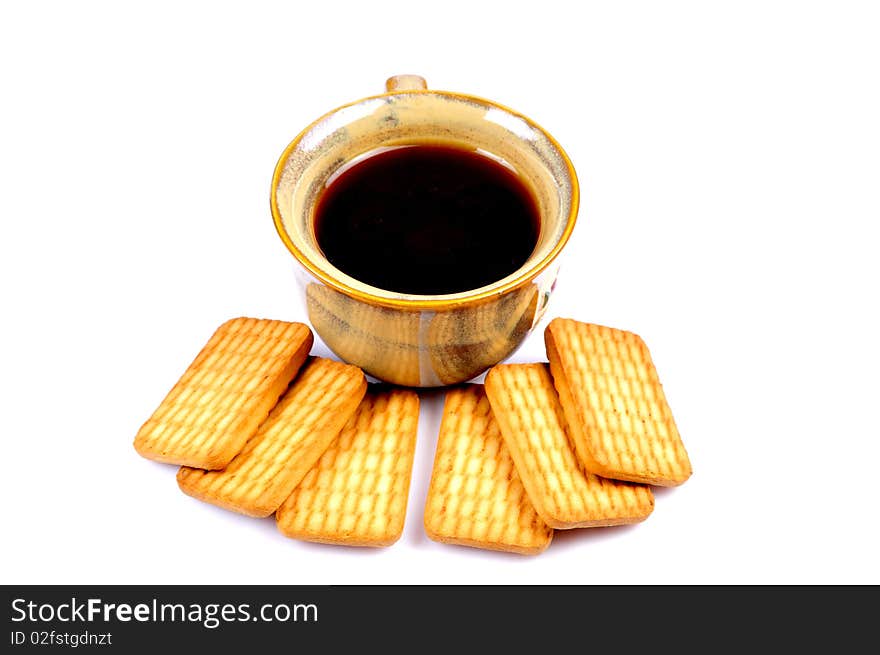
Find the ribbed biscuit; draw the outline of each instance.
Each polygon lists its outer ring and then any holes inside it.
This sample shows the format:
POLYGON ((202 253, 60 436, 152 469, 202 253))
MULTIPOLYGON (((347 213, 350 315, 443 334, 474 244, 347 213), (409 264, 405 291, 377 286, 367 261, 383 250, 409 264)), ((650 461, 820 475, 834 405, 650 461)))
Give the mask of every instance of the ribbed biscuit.
POLYGON ((245 447, 223 471, 207 471, 186 467, 180 469, 177 476, 179 486, 187 494, 204 501, 251 516, 264 517, 273 513, 290 494, 327 448, 357 408, 366 390, 366 381, 361 369, 324 358, 311 358, 245 447))
POLYGON ((134 441, 134 447, 142 456, 156 461, 209 469, 223 469, 242 448, 268 414, 306 359, 313 343, 312 333, 305 324, 242 317, 229 320, 220 326, 151 416, 140 429, 134 441))
POLYGON ((286 536, 315 542, 356 546, 388 546, 398 540, 403 531, 419 415, 419 396, 412 391, 402 390, 381 391, 370 389, 341 432, 276 512, 277 527, 286 536))
POLYGON ((528 497, 500 433, 482 385, 466 385, 447 392, 425 509, 424 522, 426 533, 434 541, 523 554, 536 554, 547 548, 554 533, 538 515, 528 497))
POLYGON ((545 341, 552 374, 578 455, 589 471, 606 477, 665 486, 679 485, 689 478, 692 471, 690 461, 678 431, 647 346, 639 336, 630 332, 557 317, 545 329, 545 341))
POLYGON ((653 494, 648 486, 606 479, 586 472, 577 457, 567 435, 565 420, 547 364, 499 364, 490 370, 486 379, 486 391, 495 416, 524 486, 537 512, 548 525, 555 528, 595 527, 634 523, 644 520, 653 510, 653 494))

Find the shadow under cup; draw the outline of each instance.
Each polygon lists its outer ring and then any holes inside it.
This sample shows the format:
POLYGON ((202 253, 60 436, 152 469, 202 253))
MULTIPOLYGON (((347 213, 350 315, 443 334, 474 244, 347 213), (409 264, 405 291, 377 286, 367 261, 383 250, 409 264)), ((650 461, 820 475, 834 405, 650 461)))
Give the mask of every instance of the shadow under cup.
POLYGON ((468 381, 512 354, 539 321, 547 305, 558 270, 558 256, 573 229, 578 209, 578 184, 570 160, 552 137, 529 119, 491 101, 465 95, 431 90, 402 90, 366 98, 330 112, 305 129, 287 146, 274 171, 271 200, 272 212, 279 235, 300 264, 298 277, 305 294, 308 317, 316 332, 336 355, 382 381, 413 387, 437 387, 468 381), (413 295, 382 290, 363 283, 333 266, 323 255, 315 238, 314 221, 316 203, 334 173, 354 160, 381 148, 415 144, 444 145, 481 151, 510 165, 534 196, 541 218, 538 242, 531 256, 517 271, 489 285, 460 293, 437 295, 413 295))

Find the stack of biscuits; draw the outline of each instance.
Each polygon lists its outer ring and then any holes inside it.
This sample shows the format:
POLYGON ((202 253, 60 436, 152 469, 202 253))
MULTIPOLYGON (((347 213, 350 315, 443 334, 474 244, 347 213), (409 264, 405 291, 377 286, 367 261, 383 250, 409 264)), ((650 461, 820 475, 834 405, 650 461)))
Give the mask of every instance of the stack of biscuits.
POLYGON ((425 513, 425 528, 432 540, 527 554, 539 553, 549 546, 554 530, 631 524, 645 520, 655 507, 651 485, 676 486, 690 477, 691 467, 647 347, 637 334, 557 317, 546 328, 545 339, 549 363, 495 365, 487 374, 485 385, 465 385, 447 393, 425 513))
POLYGON ((392 544, 402 533, 418 419, 419 399, 413 391, 376 387, 369 389, 363 372, 357 367, 320 357, 309 357, 314 338, 307 325, 266 319, 236 318, 221 325, 139 432, 133 444, 138 452, 149 459, 180 465, 176 480, 183 491, 195 498, 254 517, 275 515, 280 532, 290 537, 350 545, 381 546, 392 544))
MULTIPOLYGON (((411 390, 368 384, 361 369, 310 354, 314 339, 307 325, 267 319, 235 318, 220 326, 138 433, 133 446, 143 457, 179 466, 177 484, 190 496, 252 517, 273 516, 285 536, 309 541, 360 546, 387 546, 398 540, 403 531, 418 424, 419 396, 411 390)), ((484 385, 466 383, 447 391, 424 516, 425 532, 435 541, 528 554, 544 551, 557 529, 619 525, 642 521, 653 511, 652 485, 675 486, 687 480, 692 470, 644 341, 630 332, 563 319, 554 319, 545 332, 549 363, 503 364, 490 369, 484 385)))

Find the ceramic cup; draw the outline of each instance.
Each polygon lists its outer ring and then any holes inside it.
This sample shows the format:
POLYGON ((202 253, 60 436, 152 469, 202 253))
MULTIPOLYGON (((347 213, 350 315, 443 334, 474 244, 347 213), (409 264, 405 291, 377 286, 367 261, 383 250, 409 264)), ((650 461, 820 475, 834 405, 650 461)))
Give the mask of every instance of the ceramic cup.
POLYGON ((562 148, 547 132, 525 116, 489 100, 453 92, 429 90, 423 78, 407 74, 388 79, 385 94, 368 97, 332 110, 304 129, 284 150, 273 173, 270 208, 280 237, 299 264, 298 276, 311 326, 336 355, 382 381, 410 387, 439 387, 470 380, 511 355, 535 326, 546 309, 559 267, 559 258, 576 222, 579 193, 575 170, 562 148), (377 149, 414 144, 447 145, 481 151, 510 165, 533 193, 540 213, 540 232, 534 252, 518 270, 491 284, 463 292, 440 295, 416 295, 392 292, 367 285, 333 266, 323 255, 315 237, 314 222, 316 203, 332 176, 343 167, 377 149))

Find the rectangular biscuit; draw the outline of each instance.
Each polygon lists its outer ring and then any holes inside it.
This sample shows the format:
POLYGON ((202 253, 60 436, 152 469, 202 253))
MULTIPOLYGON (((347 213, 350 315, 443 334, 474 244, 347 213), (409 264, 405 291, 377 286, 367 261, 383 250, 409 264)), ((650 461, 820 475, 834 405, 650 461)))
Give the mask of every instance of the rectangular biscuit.
POLYGON ((664 486, 676 486, 686 481, 693 471, 646 344, 638 335, 617 329, 558 318, 550 323, 545 331, 545 341, 552 374, 578 455, 588 470, 605 477, 664 486))
POLYGON ((357 546, 389 546, 398 540, 403 532, 418 425, 419 397, 415 392, 401 389, 378 390, 378 385, 373 385, 340 433, 276 512, 277 527, 287 537, 323 543, 357 546))
POLYGON ((312 357, 256 432, 223 471, 212 471, 183 467, 178 471, 177 480, 180 487, 187 494, 204 501, 251 516, 262 517, 271 515, 291 493, 327 448, 357 408, 366 390, 366 379, 359 368, 327 359, 312 357))
POLYGON ((134 441, 134 447, 142 456, 156 461, 208 469, 223 469, 242 448, 268 414, 306 359, 313 343, 312 333, 305 324, 242 317, 229 320, 218 328, 148 420, 142 425, 134 441))
POLYGON ((598 527, 634 523, 644 520, 653 510, 654 502, 651 487, 606 479, 587 472, 577 457, 568 436, 565 419, 547 364, 500 364, 490 369, 486 379, 486 390, 493 412, 527 493, 537 512, 546 523, 554 528, 598 527))
POLYGON ((424 524, 427 535, 438 542, 526 554, 537 554, 546 549, 552 540, 553 531, 537 514, 514 467, 514 463, 501 435, 482 385, 471 384, 451 389, 447 392, 424 514, 424 524))

